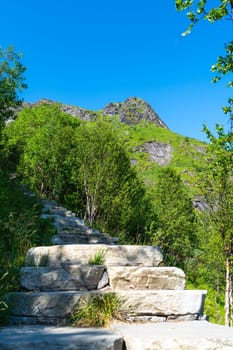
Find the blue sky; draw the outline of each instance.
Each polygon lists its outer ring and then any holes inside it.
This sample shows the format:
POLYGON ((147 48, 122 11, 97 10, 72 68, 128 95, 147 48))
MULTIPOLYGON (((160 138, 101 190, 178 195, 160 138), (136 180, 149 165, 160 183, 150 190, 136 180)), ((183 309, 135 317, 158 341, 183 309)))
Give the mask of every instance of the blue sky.
POLYGON ((115 1, 95 0, 42 0, 38 1, 20 0, 1 1, 0 30, 0 46, 4 48, 13 44, 16 51, 23 53, 23 62, 27 69, 26 75, 28 88, 23 94, 25 101, 34 102, 41 98, 45 98, 98 111, 110 102, 124 101, 128 96, 136 96, 146 100, 166 123, 170 129, 183 135, 205 140, 205 136, 201 131, 204 121, 212 130, 216 122, 221 123, 226 122, 227 117, 222 114, 221 106, 225 104, 232 91, 225 87, 226 83, 211 84, 212 75, 210 68, 218 56, 223 53, 224 42, 232 39, 232 24, 228 21, 215 24, 200 23, 188 37, 182 37, 181 33, 187 28, 188 22, 184 13, 176 13, 173 0, 121 0, 115 1))

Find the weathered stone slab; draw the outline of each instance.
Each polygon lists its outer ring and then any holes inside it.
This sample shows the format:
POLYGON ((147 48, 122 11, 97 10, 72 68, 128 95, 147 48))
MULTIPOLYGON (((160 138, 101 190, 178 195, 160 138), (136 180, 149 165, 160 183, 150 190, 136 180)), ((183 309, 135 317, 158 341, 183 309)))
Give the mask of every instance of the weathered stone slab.
POLYGON ((113 266, 109 266, 107 271, 111 288, 117 290, 140 289, 150 289, 159 290, 163 289, 170 290, 181 290, 185 288, 185 274, 181 269, 173 267, 145 267, 113 266))
POLYGON ((141 316, 145 315, 150 316, 164 316, 169 317, 169 316, 198 315, 200 318, 203 314, 204 300, 207 291, 199 290, 136 290, 128 291, 117 291, 117 294, 121 297, 124 302, 124 306, 126 311, 128 306, 128 312, 129 316, 141 316))
POLYGON ((146 324, 134 324, 127 325, 115 324, 113 328, 123 336, 126 342, 126 346, 127 350, 205 350, 233 350, 233 329, 228 327, 212 324, 206 321, 188 321, 186 322, 169 322, 153 324, 150 323, 146 324))
POLYGON ((83 291, 75 292, 64 292, 55 292, 45 292, 23 293, 21 292, 9 293, 8 298, 9 302, 12 306, 11 311, 12 316, 19 316, 47 318, 55 319, 58 318, 67 318, 74 309, 74 307, 79 300, 83 296, 90 292, 81 292, 83 291))
POLYGON ((117 244, 119 240, 115 237, 110 237, 110 236, 106 234, 98 233, 92 232, 94 233, 83 232, 79 230, 74 230, 70 232, 67 232, 69 233, 63 231, 57 235, 54 235, 51 240, 52 244, 58 245, 71 244, 117 244))
POLYGON ((8 319, 8 324, 12 326, 13 325, 26 325, 30 326, 35 325, 44 325, 61 327, 64 326, 70 326, 69 320, 65 317, 53 317, 33 316, 10 316, 8 319))
POLYGON ((61 216, 59 210, 57 213, 51 214, 47 214, 45 213, 41 214, 41 218, 44 219, 49 219, 53 220, 54 226, 59 230, 64 229, 68 229, 80 228, 80 230, 87 230, 88 228, 84 225, 83 221, 76 217, 70 216, 61 216))
POLYGON ((26 258, 26 266, 58 266, 84 264, 88 264, 90 258, 91 258, 101 251, 104 253, 104 262, 105 266, 158 266, 162 260, 162 253, 158 247, 146 246, 109 245, 100 244, 98 245, 91 244, 85 245, 77 245, 73 244, 71 245, 64 245, 41 247, 32 248, 28 252, 26 258))
POLYGON ((0 350, 46 350, 102 350, 123 350, 124 348, 123 344, 124 342, 121 336, 107 329, 83 328, 80 329, 68 327, 61 327, 29 326, 19 327, 9 327, 0 329, 0 350))
MULTIPOLYGON (((72 265, 58 268, 50 267, 25 267, 21 269, 21 286, 29 290, 41 290, 39 291, 58 290, 68 291, 77 290, 94 290, 98 288, 98 285, 102 278, 104 272, 106 268, 104 266, 90 265, 72 265)), ((105 278, 106 286, 108 281, 107 282, 105 278)))
MULTIPOLYGON (((129 318, 136 320, 138 315, 140 320, 141 316, 157 316, 161 317, 178 316, 190 315, 201 316, 203 312, 203 304, 206 291, 180 290, 173 291, 165 290, 156 291, 146 290, 135 290, 133 291, 118 291, 117 293, 123 302, 122 306, 129 318)), ((32 317, 58 319, 68 317, 74 309, 75 305, 83 299, 98 294, 102 294, 102 291, 84 292, 46 292, 24 293, 9 293, 9 301, 12 305, 11 312, 12 316, 32 317)))

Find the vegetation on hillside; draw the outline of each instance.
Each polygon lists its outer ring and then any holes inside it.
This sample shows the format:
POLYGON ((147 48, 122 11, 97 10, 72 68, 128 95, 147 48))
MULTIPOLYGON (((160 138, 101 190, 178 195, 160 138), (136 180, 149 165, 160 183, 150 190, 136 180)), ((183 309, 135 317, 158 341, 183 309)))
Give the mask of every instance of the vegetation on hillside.
MULTIPOLYGON (((41 105, 22 109, 15 121, 5 124, 6 114, 1 112, 0 183, 0 230, 1 234, 0 253, 0 311, 6 308, 3 296, 7 291, 17 288, 17 270, 22 265, 27 249, 34 245, 48 244, 51 233, 51 227, 39 219, 40 208, 33 198, 25 197, 21 183, 25 184, 38 195, 56 200, 74 211, 89 225, 119 237, 122 244, 158 244, 164 252, 164 263, 185 269, 189 287, 208 289, 207 309, 212 321, 223 323, 223 302, 225 293, 225 312, 228 325, 232 315, 232 229, 232 191, 233 167, 232 156, 233 146, 232 134, 226 133, 219 127, 216 138, 205 128, 210 143, 206 144, 182 136, 148 122, 141 121, 137 124, 125 125, 113 118, 104 117, 98 114, 93 122, 82 121, 61 111, 59 104, 45 103, 41 105), (167 165, 162 167, 152 160, 145 147, 146 143, 170 144, 171 150, 171 158, 167 165), (192 201, 195 196, 199 196, 207 204, 207 210, 200 212, 194 209, 192 201)), ((17 90, 22 84, 24 67, 16 65, 19 69, 11 100, 5 107, 8 111, 18 103, 17 90)), ((3 92, 7 89, 3 83, 3 92)))
POLYGON ((8 164, 9 160, 5 151, 4 144, 2 140, 2 134, 6 121, 14 117, 14 108, 20 105, 21 101, 18 95, 18 91, 27 86, 24 83, 24 74, 25 69, 20 60, 20 56, 14 52, 13 47, 6 50, 0 49, 0 233, 1 237, 0 244, 0 324, 4 322, 8 312, 8 306, 4 297, 7 292, 19 288, 19 269, 24 263, 25 255, 28 249, 33 246, 49 243, 53 230, 51 224, 45 220, 40 219, 41 208, 35 197, 31 197, 24 194, 25 188, 15 178, 15 174, 9 172, 8 164))
MULTIPOLYGON (((203 215, 194 210, 191 196, 201 193, 197 174, 205 168, 206 151, 207 145, 195 140, 191 140, 149 123, 141 122, 137 125, 124 125, 114 119, 99 116, 95 122, 85 122, 61 112, 58 104, 41 104, 43 105, 23 109, 15 121, 6 127, 3 134, 4 151, 10 171, 17 173, 18 179, 28 184, 33 191, 42 196, 57 200, 86 220, 87 224, 119 237, 122 243, 141 244, 157 244, 164 250, 164 264, 182 267, 185 271, 190 285, 209 289, 212 298, 217 292, 219 301, 216 307, 212 301, 207 301, 212 315, 221 304, 224 291, 222 273, 216 276, 216 270, 207 272, 210 246, 204 243, 207 238, 207 231, 203 229, 203 215), (143 146, 148 141, 171 143, 173 151, 171 160, 168 166, 162 167, 151 161, 143 146), (136 165, 131 165, 131 159, 137 159, 136 165), (216 279, 218 279, 218 288, 215 294, 216 279), (198 271, 192 267, 198 265, 198 271)), ((217 319, 214 315, 212 319, 219 322, 222 316, 217 319)))
POLYGON ((157 175, 161 167, 155 162, 151 161, 149 153, 145 149, 144 145, 148 142, 155 142, 171 146, 171 159, 167 166, 174 168, 180 176, 182 180, 188 185, 187 190, 194 196, 199 194, 196 184, 196 176, 202 169, 205 165, 206 143, 177 134, 167 129, 158 127, 153 123, 152 123, 142 121, 134 126, 128 127, 124 126, 127 143, 126 145, 129 153, 130 158, 136 160, 136 168, 145 183, 153 192, 153 186, 156 187, 157 179, 157 175))

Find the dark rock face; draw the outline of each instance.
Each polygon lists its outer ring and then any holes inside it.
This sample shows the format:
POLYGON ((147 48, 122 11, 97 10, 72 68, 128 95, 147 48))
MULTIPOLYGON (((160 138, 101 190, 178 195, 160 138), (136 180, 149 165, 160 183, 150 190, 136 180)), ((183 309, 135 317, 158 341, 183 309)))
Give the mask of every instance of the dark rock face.
POLYGON ((151 106, 142 99, 135 97, 130 97, 124 102, 113 103, 109 103, 103 110, 103 115, 114 116, 118 116, 120 121, 127 124, 134 124, 140 121, 140 120, 144 120, 150 122, 154 122, 158 127, 168 128, 167 126, 159 117, 154 111, 151 106))

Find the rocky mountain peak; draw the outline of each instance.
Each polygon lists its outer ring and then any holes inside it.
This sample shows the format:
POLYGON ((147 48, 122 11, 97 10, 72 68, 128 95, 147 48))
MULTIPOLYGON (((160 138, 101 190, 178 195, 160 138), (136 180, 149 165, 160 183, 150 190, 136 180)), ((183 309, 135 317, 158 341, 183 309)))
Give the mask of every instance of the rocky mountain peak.
POLYGON ((102 113, 105 115, 114 116, 118 116, 121 122, 128 124, 134 124, 140 121, 140 120, 144 120, 150 122, 154 122, 158 127, 168 128, 166 124, 162 121, 158 115, 147 102, 137 97, 130 97, 124 102, 110 103, 104 108, 102 113))

